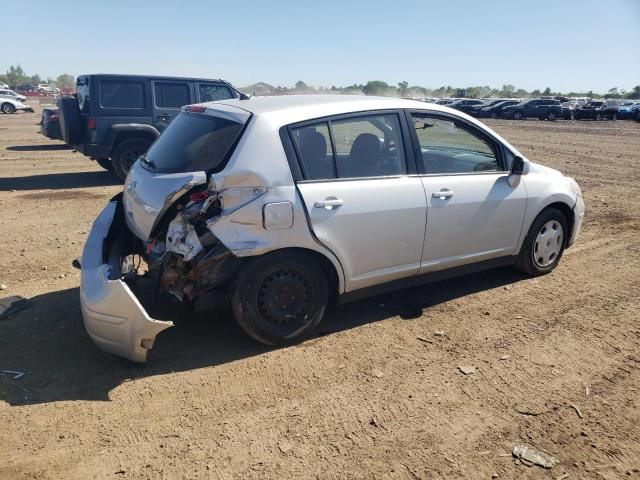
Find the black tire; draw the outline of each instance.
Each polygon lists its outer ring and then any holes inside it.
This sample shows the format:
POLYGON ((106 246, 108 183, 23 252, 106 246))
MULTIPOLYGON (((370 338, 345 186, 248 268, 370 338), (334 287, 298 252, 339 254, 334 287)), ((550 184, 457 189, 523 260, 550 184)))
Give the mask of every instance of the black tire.
POLYGON ((6 102, 0 106, 0 108, 4 114, 11 114, 15 113, 16 110, 13 104, 6 102))
POLYGON ((595 120, 598 121, 602 120, 602 115, 599 113, 598 112, 595 116, 595 120))
POLYGON ((546 274, 550 272, 556 267, 562 256, 568 239, 568 225, 567 220, 562 212, 554 208, 547 208, 541 212, 532 224, 526 236, 516 262, 516 268, 525 273, 532 276, 537 276, 546 274), (536 256, 542 254, 538 249, 536 240, 543 228, 547 226, 550 222, 555 225, 554 230, 561 228, 561 237, 557 239, 559 251, 553 257, 548 265, 536 258, 536 256))
POLYGON ((111 160, 109 159, 100 158, 96 159, 96 161, 102 168, 110 172, 113 172, 114 170, 113 164, 111 160))
POLYGON ((557 117, 555 113, 551 111, 547 113, 546 118, 549 121, 555 121, 557 117))
POLYGON ((492 119, 496 119, 499 118, 498 114, 495 112, 491 112, 491 114, 490 115, 492 119))
POLYGON ((232 307, 236 321, 246 333, 258 342, 268 345, 287 345, 300 340, 312 332, 322 319, 326 310, 329 296, 327 278, 320 265, 310 257, 301 253, 289 251, 279 251, 252 259, 243 267, 238 275, 231 295, 232 307))
POLYGON ((114 149, 111 158, 114 173, 124 182, 129 171, 139 156, 145 153, 149 148, 152 142, 143 138, 130 138, 120 142, 114 149))
POLYGON ((513 117, 514 120, 522 120, 524 118, 522 113, 520 112, 514 112, 513 117))
POLYGON ((70 146, 78 145, 83 142, 85 132, 85 128, 77 99, 74 97, 63 97, 58 101, 59 113, 59 120, 63 141, 70 146))
POLYGON ((617 114, 615 111, 612 115, 611 120, 613 121, 617 121, 617 114))

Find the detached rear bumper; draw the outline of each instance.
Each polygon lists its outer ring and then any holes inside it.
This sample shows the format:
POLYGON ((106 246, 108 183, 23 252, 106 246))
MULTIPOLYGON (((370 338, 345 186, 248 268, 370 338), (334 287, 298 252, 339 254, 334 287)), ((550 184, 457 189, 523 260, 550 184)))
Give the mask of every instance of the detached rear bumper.
POLYGON ((150 317, 128 286, 111 272, 119 272, 118 266, 109 264, 109 258, 117 258, 112 263, 120 260, 119 252, 112 251, 119 248, 119 242, 114 241, 119 231, 127 228, 122 217, 122 207, 119 200, 111 200, 95 221, 84 248, 81 265, 81 275, 80 298, 85 327, 90 337, 98 347, 112 354, 126 358, 135 362, 145 362, 148 350, 152 349, 156 335, 174 324, 170 322, 160 321, 150 317))

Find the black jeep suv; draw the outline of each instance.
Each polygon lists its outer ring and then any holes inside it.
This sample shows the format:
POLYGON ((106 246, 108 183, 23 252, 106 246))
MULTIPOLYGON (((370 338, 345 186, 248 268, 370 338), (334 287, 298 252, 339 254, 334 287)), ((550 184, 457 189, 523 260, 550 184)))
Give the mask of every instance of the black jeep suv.
POLYGON ((145 152, 178 113, 183 105, 240 97, 244 96, 230 84, 222 80, 168 77, 98 74, 78 76, 75 97, 67 97, 59 99, 60 124, 63 138, 66 143, 97 162, 104 168, 114 171, 123 181, 136 159, 145 152))

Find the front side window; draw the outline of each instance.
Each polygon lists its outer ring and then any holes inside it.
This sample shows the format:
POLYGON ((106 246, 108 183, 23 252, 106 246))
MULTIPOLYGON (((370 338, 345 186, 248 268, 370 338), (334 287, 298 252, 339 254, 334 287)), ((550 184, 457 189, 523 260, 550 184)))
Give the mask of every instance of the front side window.
POLYGON ((100 103, 103 108, 126 109, 140 109, 144 108, 144 83, 139 81, 109 80, 100 80, 100 103))
POLYGON ((323 179, 377 177, 407 174, 405 153, 399 118, 396 114, 377 114, 331 121, 293 129, 292 134, 301 159, 306 179, 318 180, 323 179))
POLYGON ((232 92, 227 86, 216 84, 199 84, 199 90, 200 102, 207 102, 228 99, 233 98, 232 92))
POLYGON ((413 113, 412 118, 421 150, 424 172, 428 174, 443 174, 470 173, 501 170, 493 147, 476 133, 452 120, 413 113))
POLYGON ((143 164, 148 170, 167 173, 180 172, 215 171, 221 167, 232 152, 232 149, 240 135, 244 124, 212 115, 186 112, 181 112, 156 141, 142 158, 143 164))
POLYGON ((155 103, 157 107, 166 108, 180 108, 191 103, 189 89, 189 85, 185 83, 162 83, 158 82, 154 84, 154 89, 155 103))

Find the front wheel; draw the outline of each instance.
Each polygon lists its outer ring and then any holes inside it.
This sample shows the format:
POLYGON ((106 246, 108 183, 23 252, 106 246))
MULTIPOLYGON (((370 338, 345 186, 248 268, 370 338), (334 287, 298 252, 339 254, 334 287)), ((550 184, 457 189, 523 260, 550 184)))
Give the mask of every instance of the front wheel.
POLYGON ((318 325, 325 313, 329 296, 327 279, 320 265, 311 258, 298 252, 284 251, 267 254, 250 260, 242 269, 238 275, 231 296, 233 312, 237 322, 246 333, 259 342, 268 345, 283 345, 290 344, 305 337, 318 325))
POLYGON ((498 114, 495 112, 491 112, 490 116, 491 116, 492 119, 496 119, 498 118, 498 114))
POLYGON ((555 121, 556 119, 556 114, 553 112, 548 112, 546 119, 549 121, 555 121))
POLYGON ((513 116, 513 117, 515 120, 519 120, 523 119, 523 114, 520 112, 515 112, 513 116))
POLYGON ((141 138, 131 138, 121 142, 114 150, 111 157, 114 173, 123 181, 125 180, 130 169, 138 158, 146 152, 151 145, 151 141, 141 138))
POLYGON ((16 110, 14 106, 10 103, 3 103, 1 107, 2 112, 6 114, 11 114, 15 113, 16 110))
POLYGON ((554 208, 548 208, 539 214, 532 224, 526 237, 516 262, 516 267, 524 273, 534 276, 538 276, 551 272, 557 265, 565 249, 568 231, 566 218, 561 211, 554 208))

